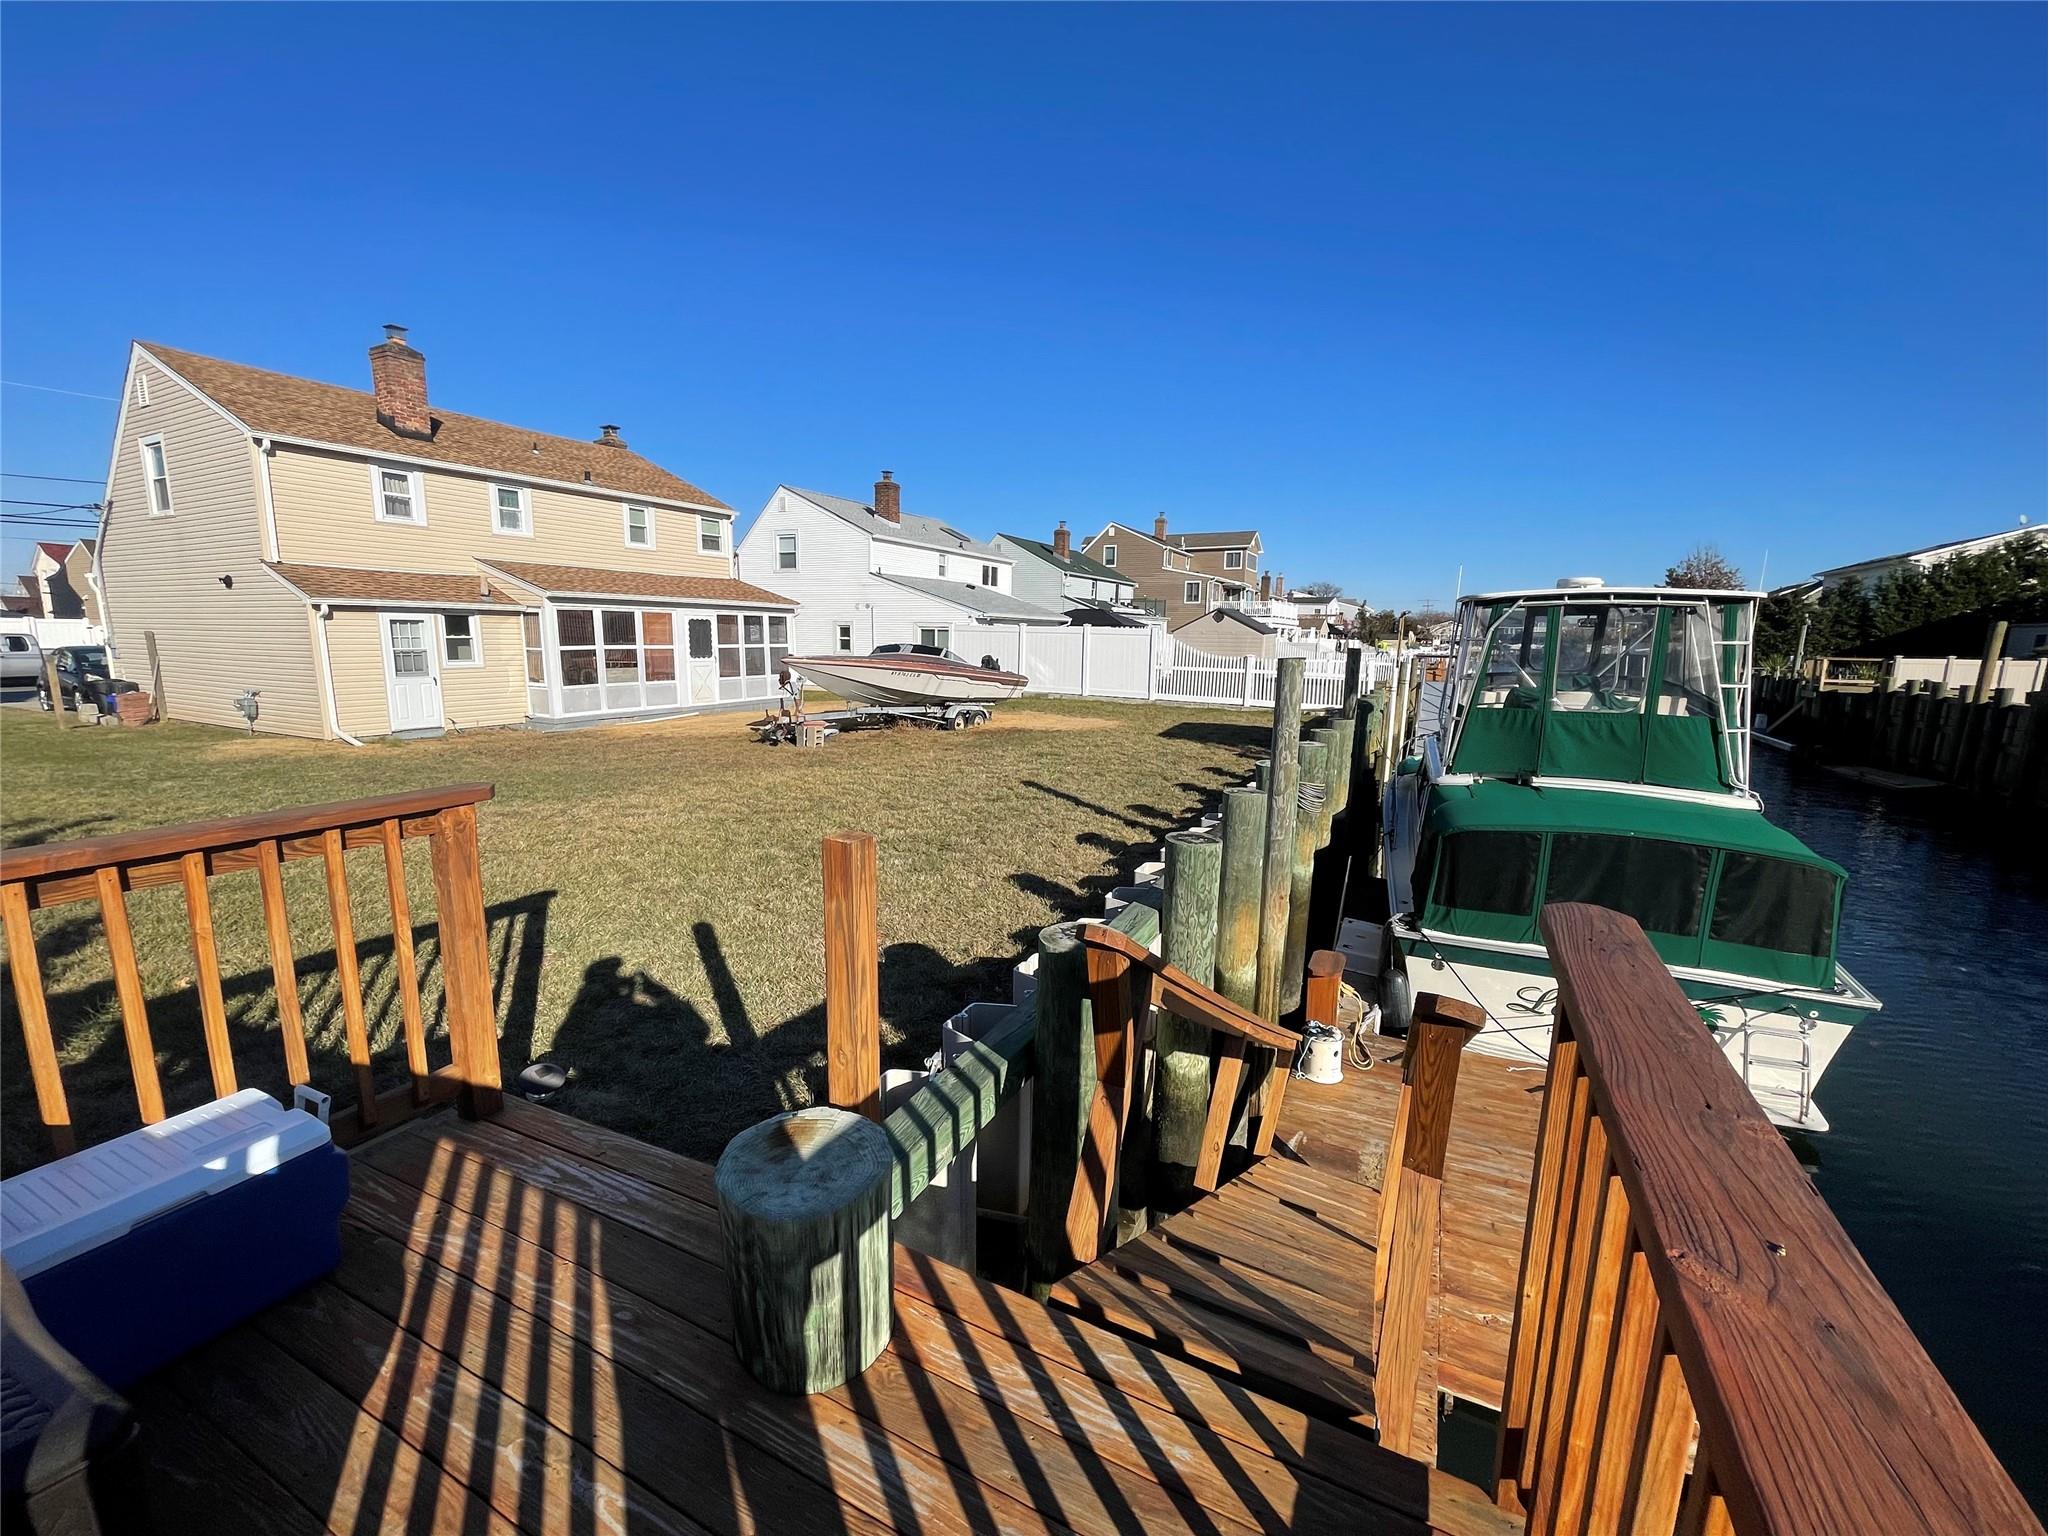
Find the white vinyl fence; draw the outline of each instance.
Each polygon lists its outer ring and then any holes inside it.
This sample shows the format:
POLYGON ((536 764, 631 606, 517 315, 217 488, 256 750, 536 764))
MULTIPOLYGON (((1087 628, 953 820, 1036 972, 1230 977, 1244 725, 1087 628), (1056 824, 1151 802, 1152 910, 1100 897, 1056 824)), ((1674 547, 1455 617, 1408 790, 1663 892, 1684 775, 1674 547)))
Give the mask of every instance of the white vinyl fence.
MULTIPOLYGON (((1274 661, 1251 657, 1225 657, 1205 653, 1149 625, 1140 630, 1081 626, 1060 628, 997 625, 974 631, 972 661, 990 657, 1001 667, 1029 677, 1029 692, 1093 697, 1167 701, 1259 709, 1272 708, 1277 667, 1274 661)), ((1304 708, 1333 709, 1341 706, 1346 662, 1343 650, 1307 656, 1304 675, 1304 708)), ((1370 648, 1363 653, 1361 679, 1366 688, 1393 673, 1392 659, 1370 648)))
POLYGON ((0 614, 0 633, 25 633, 35 640, 41 649, 48 650, 67 646, 104 644, 106 633, 104 629, 81 618, 65 619, 33 617, 28 615, 0 614))

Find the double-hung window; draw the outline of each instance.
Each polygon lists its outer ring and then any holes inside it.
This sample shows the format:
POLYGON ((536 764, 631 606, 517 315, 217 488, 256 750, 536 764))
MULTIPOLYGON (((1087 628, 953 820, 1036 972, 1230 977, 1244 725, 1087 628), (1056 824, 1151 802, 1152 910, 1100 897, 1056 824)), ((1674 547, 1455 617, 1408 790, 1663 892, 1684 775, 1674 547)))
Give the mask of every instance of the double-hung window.
POLYGON ((853 625, 845 623, 836 626, 836 648, 839 652, 850 653, 853 649, 853 625))
POLYGON ((721 553, 724 549, 724 521, 714 516, 700 516, 698 533, 700 553, 721 553))
POLYGON ((798 567, 798 535, 792 531, 777 533, 776 538, 776 562, 778 571, 796 571, 798 567))
POLYGON ((1184 602, 1188 604, 1199 604, 1203 602, 1203 582, 1195 580, 1184 581, 1184 602))
POLYGON ((491 488, 493 512, 493 533, 520 536, 531 536, 532 530, 529 491, 523 487, 495 485, 491 488))
POLYGON ((651 549, 657 546, 653 511, 649 507, 628 504, 624 508, 624 542, 627 547, 651 549))
POLYGON ((478 619, 476 615, 467 613, 450 613, 443 616, 444 664, 454 667, 480 666, 482 662, 478 619))
POLYGON ((167 515, 173 511, 164 441, 159 435, 144 439, 139 445, 148 489, 150 515, 167 515))
POLYGON ((1226 569, 1239 570, 1244 567, 1244 552, 1240 550, 1229 550, 1225 552, 1224 563, 1226 569))
POLYGON ((940 626, 938 627, 920 627, 918 644, 940 650, 951 649, 951 627, 940 626))
POLYGON ((376 518, 380 521, 418 525, 425 525, 421 475, 416 471, 384 466, 372 466, 376 518))
POLYGON ((1101 546, 1102 564, 1113 569, 1117 564, 1117 545, 1112 543, 1101 546))
POLYGON ((946 555, 942 553, 938 555, 938 569, 937 573, 940 578, 945 578, 948 574, 948 560, 946 555))

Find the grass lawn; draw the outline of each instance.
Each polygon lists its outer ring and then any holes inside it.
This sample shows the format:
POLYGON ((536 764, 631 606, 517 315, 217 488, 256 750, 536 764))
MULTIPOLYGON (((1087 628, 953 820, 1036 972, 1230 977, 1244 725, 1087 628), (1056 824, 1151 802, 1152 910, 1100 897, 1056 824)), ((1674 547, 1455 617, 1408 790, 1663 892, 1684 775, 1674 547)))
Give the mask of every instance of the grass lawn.
MULTIPOLYGON (((739 714, 569 732, 501 731, 361 749, 247 736, 194 726, 59 731, 49 716, 0 710, 0 841, 14 845, 470 780, 493 782, 498 796, 481 809, 482 855, 506 1078, 543 1055, 569 1070, 566 1110, 687 1154, 710 1158, 745 1124, 820 1097, 825 1083, 819 838, 837 829, 864 828, 880 837, 881 998, 885 1062, 912 1065, 936 1048, 940 1023, 968 1000, 1008 998, 1007 971, 1047 923, 1084 913, 1245 767, 1270 730, 1267 716, 1098 701, 1034 700, 1004 707, 993 724, 961 734, 903 728, 836 738, 819 752, 759 747, 739 714)), ((136 1115, 97 908, 81 903, 36 915, 36 932, 75 1121, 87 1141, 132 1127, 136 1115)), ((166 1098, 174 1111, 209 1097, 181 894, 159 888, 129 900, 166 1098)), ((244 1086, 284 1087, 275 1003, 253 872, 215 877, 212 894, 238 1072, 244 1086)), ((350 1102, 325 890, 317 860, 285 869, 317 1084, 350 1102)), ((380 854, 348 854, 354 913, 380 1080, 403 1080, 380 854)), ((0 1150, 9 1171, 46 1155, 8 992, 0 1050, 0 1150)), ((409 882, 429 1010, 439 1003, 425 845, 411 842, 409 882)))

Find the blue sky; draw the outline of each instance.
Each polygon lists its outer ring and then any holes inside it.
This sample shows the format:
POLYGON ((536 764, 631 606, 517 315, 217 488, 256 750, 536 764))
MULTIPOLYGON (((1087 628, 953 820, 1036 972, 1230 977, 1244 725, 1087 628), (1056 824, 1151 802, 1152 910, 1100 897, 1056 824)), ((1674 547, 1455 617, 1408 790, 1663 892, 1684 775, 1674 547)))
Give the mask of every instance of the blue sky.
MULTIPOLYGON (((636 447, 752 516, 779 481, 858 495, 886 465, 905 483, 905 505, 989 534, 1169 517, 1176 529, 1257 525, 1290 580, 1331 579, 1383 606, 1449 599, 1461 564, 1468 591, 1587 571, 1644 580, 1701 539, 1773 583, 1837 561, 2040 519, 2048 502, 2048 8, 2009 6, 1335 8, 70 7, 9 5, 0 16, 0 376, 111 396, 133 336, 362 387, 380 321, 410 324, 444 406, 579 436, 616 420, 636 447)), ((0 387, 0 467, 19 474, 104 475, 111 402, 0 387)), ((98 490, 7 479, 8 497, 57 500, 98 490)), ((5 572, 21 568, 24 532, 9 525, 5 572)))

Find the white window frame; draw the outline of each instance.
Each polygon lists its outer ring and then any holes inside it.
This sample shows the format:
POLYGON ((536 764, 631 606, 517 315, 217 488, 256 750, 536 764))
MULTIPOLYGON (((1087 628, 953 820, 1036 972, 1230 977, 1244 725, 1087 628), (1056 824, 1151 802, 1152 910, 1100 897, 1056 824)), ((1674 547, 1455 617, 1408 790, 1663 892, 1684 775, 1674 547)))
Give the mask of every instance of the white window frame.
POLYGON ((838 653, 850 655, 853 651, 853 632, 854 626, 850 623, 840 623, 835 626, 835 648, 838 653))
POLYGON ((473 612, 445 613, 440 615, 439 638, 444 667, 461 669, 480 668, 484 664, 482 636, 481 614, 473 612), (463 618, 468 622, 472 656, 471 660, 459 661, 450 654, 447 620, 457 617, 463 618))
POLYGON ((150 403, 150 397, 148 377, 145 371, 138 369, 136 373, 133 402, 138 407, 147 407, 150 403))
POLYGON ((495 482, 490 485, 490 516, 492 533, 499 536, 532 538, 533 530, 530 489, 523 486, 495 482), (511 491, 518 497, 520 525, 517 529, 509 529, 501 525, 499 498, 502 491, 511 491))
POLYGON ((725 554, 727 539, 724 519, 701 513, 698 518, 698 540, 699 554, 725 554))
POLYGON ((938 568, 937 573, 940 578, 946 578, 948 574, 948 559, 944 553, 939 553, 938 558, 938 568))
POLYGON ((1226 570, 1244 570, 1245 560, 1244 550, 1226 550, 1224 554, 1224 565, 1226 570))
POLYGON ((1113 543, 1108 543, 1101 546, 1102 558, 1102 564, 1107 567, 1114 568, 1117 564, 1117 545, 1113 543))
POLYGON ((138 440, 138 450, 145 482, 145 492, 150 516, 166 516, 174 514, 175 508, 165 440, 161 434, 153 434, 138 440), (152 467, 149 450, 152 446, 156 449, 163 466, 161 478, 152 467), (163 489, 163 506, 157 505, 156 486, 160 477, 163 489))
POLYGON ((775 532, 775 569, 778 573, 786 571, 795 572, 800 569, 800 540, 798 531, 794 529, 785 529, 775 532), (789 562, 786 566, 782 560, 783 553, 782 542, 786 538, 789 542, 789 562))
POLYGON ((1192 579, 1183 581, 1183 602, 1190 605, 1204 603, 1204 593, 1205 583, 1192 579))
POLYGON ((369 467, 375 520, 389 525, 424 528, 427 524, 423 477, 419 470, 396 465, 373 462, 369 467), (385 495, 383 477, 387 474, 403 476, 408 484, 408 496, 415 516, 409 518, 399 518, 388 515, 385 508, 385 495))
POLYGON ((991 589, 1000 590, 999 567, 992 563, 984 563, 981 567, 982 585, 991 589))
POLYGON ((656 511, 652 506, 638 503, 623 503, 622 508, 622 543, 627 549, 650 550, 657 548, 656 511), (642 543, 633 538, 633 515, 635 511, 643 512, 645 519, 646 540, 642 543))
POLYGON ((943 651, 950 650, 953 628, 951 624, 941 625, 920 625, 918 644, 922 646, 932 646, 943 651), (925 639, 927 635, 944 637, 942 641, 925 639))

